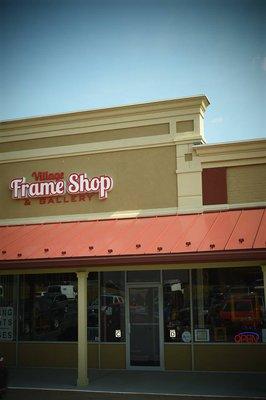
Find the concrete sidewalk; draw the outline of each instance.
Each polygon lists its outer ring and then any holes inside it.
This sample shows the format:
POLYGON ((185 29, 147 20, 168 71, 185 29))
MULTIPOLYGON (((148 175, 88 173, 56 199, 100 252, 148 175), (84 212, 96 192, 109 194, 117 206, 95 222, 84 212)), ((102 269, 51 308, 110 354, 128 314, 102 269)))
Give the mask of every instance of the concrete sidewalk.
POLYGON ((86 398, 131 399, 153 399, 204 399, 266 399, 266 373, 250 373, 194 372, 174 372, 111 370, 89 370, 89 376, 90 382, 88 387, 80 389, 76 387, 77 370, 71 369, 32 368, 9 368, 9 388, 17 391, 34 390, 44 391, 65 392, 64 398, 86 398), (83 397, 82 394, 87 395, 83 397))

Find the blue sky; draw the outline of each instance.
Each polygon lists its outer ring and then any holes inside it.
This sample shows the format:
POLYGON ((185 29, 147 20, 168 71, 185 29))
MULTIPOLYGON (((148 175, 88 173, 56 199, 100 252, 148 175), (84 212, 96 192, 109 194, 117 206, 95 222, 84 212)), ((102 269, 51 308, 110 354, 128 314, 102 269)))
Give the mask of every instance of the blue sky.
POLYGON ((205 132, 208 143, 224 141, 249 139, 266 136, 265 114, 266 108, 266 1, 248 0, 106 0, 0 0, 1 9, 0 110, 0 120, 67 112, 203 94, 207 95, 211 103, 205 118, 205 132))

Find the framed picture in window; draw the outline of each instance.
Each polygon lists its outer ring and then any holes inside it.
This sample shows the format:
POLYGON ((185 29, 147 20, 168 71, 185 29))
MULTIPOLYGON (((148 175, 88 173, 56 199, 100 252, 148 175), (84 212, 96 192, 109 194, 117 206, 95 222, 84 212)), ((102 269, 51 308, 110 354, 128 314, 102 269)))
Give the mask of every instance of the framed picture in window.
POLYGON ((218 327, 214 328, 214 340, 217 342, 225 342, 227 341, 226 328, 224 327, 218 327))
POLYGON ((209 331, 209 329, 195 329, 194 331, 195 337, 195 341, 198 342, 209 342, 210 338, 209 331))

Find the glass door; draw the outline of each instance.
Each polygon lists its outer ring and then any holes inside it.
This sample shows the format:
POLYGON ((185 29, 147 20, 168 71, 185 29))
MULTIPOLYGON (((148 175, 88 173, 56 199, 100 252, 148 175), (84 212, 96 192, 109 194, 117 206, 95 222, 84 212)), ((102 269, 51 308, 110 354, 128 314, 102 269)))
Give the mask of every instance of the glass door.
POLYGON ((127 287, 127 367, 131 369, 161 369, 162 363, 162 320, 161 316, 162 312, 161 299, 161 294, 160 285, 152 284, 138 285, 134 284, 127 287))

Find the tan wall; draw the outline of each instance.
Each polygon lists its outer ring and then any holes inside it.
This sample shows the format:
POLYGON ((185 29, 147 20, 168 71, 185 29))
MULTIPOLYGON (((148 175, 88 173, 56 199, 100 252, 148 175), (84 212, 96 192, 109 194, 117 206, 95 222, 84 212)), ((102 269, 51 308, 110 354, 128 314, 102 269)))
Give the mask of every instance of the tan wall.
POLYGON ((188 371, 192 369, 191 362, 191 345, 177 344, 166 344, 164 345, 165 357, 165 369, 168 370, 181 370, 188 371))
POLYGON ((266 345, 239 345, 235 344, 231 345, 222 344, 224 345, 194 345, 195 359, 195 370, 204 371, 266 371, 266 345))
POLYGON ((88 368, 99 368, 99 345, 94 343, 88 343, 88 368))
POLYGON ((20 141, 6 143, 2 143, 0 147, 0 152, 15 151, 39 148, 53 147, 69 145, 74 145, 88 143, 117 140, 123 139, 143 137, 157 135, 169 134, 169 123, 163 124, 151 125, 134 127, 120 129, 116 129, 78 134, 52 137, 48 138, 42 138, 20 141))
POLYGON ((7 366, 15 366, 16 362, 16 343, 14 342, 0 342, 0 353, 4 358, 5 362, 7 366))
MULTIPOLYGON (((266 371, 266 345, 262 344, 255 345, 219 344, 198 345, 194 344, 195 364, 195 370, 200 371, 266 371)), ((20 367, 52 367, 73 368, 77 368, 77 343, 19 343, 18 350, 18 362, 20 367)), ((99 344, 88 343, 88 368, 99 368, 99 353, 100 353, 100 367, 103 369, 126 369, 126 344, 102 344, 99 351, 99 344)), ((165 370, 180 370, 189 371, 192 369, 191 364, 191 345, 179 344, 164 344, 165 358, 165 370)), ((15 343, 2 343, 0 345, 0 352, 5 358, 8 366, 15 366, 16 351, 16 347, 15 343)))
MULTIPOLYGON (((32 343, 19 343, 18 348, 18 352, 19 358, 18 362, 19 366, 32 367, 52 367, 73 368, 77 368, 77 343, 32 343)), ((88 343, 88 368, 99 368, 98 355, 98 344, 88 343)), ((11 364, 14 365, 15 361, 11 364)))
POLYGON ((115 152, 54 159, 30 161, 0 165, 0 174, 1 178, 0 187, 0 219, 26 217, 35 217, 72 214, 82 214, 136 210, 173 207, 177 207, 177 194, 175 164, 175 146, 162 147, 115 152), (31 205, 24 205, 24 200, 12 200, 8 182, 16 177, 25 176, 29 181, 33 181, 31 174, 35 171, 64 172, 66 176, 72 172, 86 172, 89 177, 105 174, 112 176, 114 181, 114 188, 108 195, 108 200, 99 200, 97 195, 85 201, 78 201, 78 196, 74 197, 75 202, 72 202, 70 196, 66 197, 67 203, 40 205, 38 198, 31 201, 31 205))
POLYGON ((124 344, 103 344, 100 348, 100 354, 101 364, 100 362, 101 369, 125 369, 126 367, 126 345, 124 344))
POLYGON ((18 363, 20 367, 54 367, 77 368, 77 343, 32 343, 19 343, 18 350, 18 363))
MULTIPOLYGON (((77 368, 77 343, 35 343, 19 343, 18 350, 18 362, 20 367, 52 367, 73 368, 77 368)), ((88 343, 88 368, 99 368, 99 353, 100 355, 100 365, 102 369, 126 369, 126 349, 125 344, 102 344, 99 350, 99 344, 88 343)), ((8 365, 15 365, 15 344, 8 343, 8 345, 1 343, 0 350, 8 361, 8 365)))
POLYGON ((231 167, 227 168, 227 179, 228 201, 229 204, 234 204, 266 201, 266 164, 261 164, 259 165, 249 165, 245 166, 231 167))
MULTIPOLYGON (((194 356, 195 370, 200 371, 266 371, 266 345, 261 344, 257 345, 218 344, 199 345, 195 344, 194 347, 194 356)), ((169 344, 165 344, 165 370, 191 370, 191 345, 169 344)))

